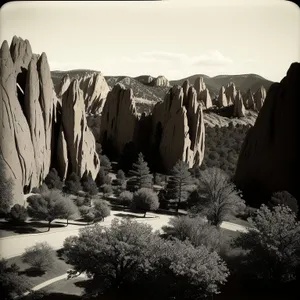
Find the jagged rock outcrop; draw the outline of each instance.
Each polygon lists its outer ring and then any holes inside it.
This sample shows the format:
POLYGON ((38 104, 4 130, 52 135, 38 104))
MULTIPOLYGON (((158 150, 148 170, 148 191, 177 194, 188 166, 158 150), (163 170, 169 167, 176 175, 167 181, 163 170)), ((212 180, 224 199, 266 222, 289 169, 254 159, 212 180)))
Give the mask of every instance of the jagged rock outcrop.
MULTIPOLYGON (((106 98, 109 91, 109 87, 104 77, 101 72, 96 72, 92 73, 89 73, 81 77, 77 76, 77 81, 78 79, 80 89, 82 90, 86 111, 88 114, 97 115, 101 114, 104 104, 106 98)), ((71 82, 70 75, 66 74, 59 83, 59 85, 56 89, 57 96, 61 99, 68 88, 71 82)))
POLYGON ((260 111, 254 126, 249 130, 244 142, 240 153, 235 176, 235 181, 237 185, 243 192, 244 196, 250 205, 258 206, 262 203, 268 201, 270 196, 273 192, 286 190, 299 200, 299 172, 298 168, 299 164, 299 126, 298 122, 300 91, 299 85, 300 71, 300 63, 294 63, 290 67, 285 78, 279 83, 272 84, 268 92, 263 106, 260 111))
POLYGON ((0 60, 1 90, 0 97, 1 113, 0 136, 1 140, 0 147, 0 154, 5 164, 5 175, 13 180, 14 203, 24 204, 23 193, 29 193, 33 187, 38 187, 49 172, 50 167, 60 165, 63 179, 68 171, 75 171, 81 176, 85 170, 91 173, 95 179, 100 165, 98 157, 95 151, 95 142, 93 134, 87 129, 83 97, 80 101, 76 94, 66 93, 68 96, 62 109, 55 94, 46 54, 37 55, 32 53, 30 43, 14 36, 10 50, 7 41, 3 42, 0 52, 0 60), (60 134, 55 131, 61 126, 60 134))
POLYGON ((223 85, 220 89, 218 97, 218 107, 220 108, 224 107, 228 105, 228 103, 225 91, 225 87, 223 85))
POLYGON ((100 140, 103 145, 110 143, 119 156, 121 154, 126 144, 132 141, 134 142, 136 139, 138 121, 139 117, 136 111, 135 102, 133 97, 133 93, 132 89, 126 89, 123 85, 118 83, 113 88, 108 94, 102 113, 100 135, 100 140))
POLYGON ((137 80, 142 83, 146 85, 151 85, 153 83, 154 77, 153 77, 149 75, 141 75, 143 76, 139 76, 135 78, 137 80))
POLYGON ((208 89, 207 88, 205 83, 203 77, 197 77, 195 80, 194 85, 195 91, 196 89, 197 97, 198 101, 201 101, 205 107, 207 109, 211 107, 212 106, 212 102, 210 94, 208 89))
POLYGON ((90 173, 93 178, 95 179, 100 168, 100 161, 96 152, 95 138, 89 128, 88 129, 85 113, 85 107, 82 90, 79 87, 79 83, 77 79, 74 79, 71 83, 62 100, 62 121, 63 129, 68 151, 69 169, 70 172, 74 172, 82 177, 85 172, 90 173))
POLYGON ((254 95, 254 100, 257 112, 258 110, 258 113, 261 109, 264 103, 266 96, 266 89, 262 86, 261 86, 254 95))
POLYGON ((235 98, 234 103, 234 111, 233 116, 236 117, 245 117, 245 109, 242 96, 240 91, 238 91, 235 98))
POLYGON ((228 105, 233 105, 237 94, 237 90, 234 83, 232 82, 230 82, 227 86, 225 90, 226 97, 227 99, 227 105, 230 106, 228 105))
POLYGON ((66 74, 62 79, 57 90, 57 96, 60 98, 62 98, 62 96, 68 88, 71 82, 71 80, 68 74, 66 74))
POLYGON ((256 108, 256 107, 253 94, 251 90, 252 89, 248 89, 243 99, 244 99, 244 105, 246 109, 250 109, 255 110, 256 108))
POLYGON ((11 57, 14 63, 14 66, 16 74, 20 73, 24 67, 26 70, 28 66, 33 54, 32 51, 31 46, 28 40, 24 40, 15 36, 14 36, 11 43, 10 47, 10 51, 11 57))
POLYGON ((190 84, 189 85, 189 80, 185 80, 183 83, 182 87, 183 91, 184 98, 183 100, 183 104, 186 105, 188 104, 188 96, 190 84))
POLYGON ((201 164, 203 158, 204 148, 204 128, 202 108, 201 104, 197 100, 197 91, 192 87, 189 88, 188 97, 188 102, 185 107, 183 101, 184 95, 183 88, 175 85, 168 92, 163 102, 156 104, 153 110, 152 121, 152 141, 157 144, 157 146, 162 163, 165 169, 169 170, 175 165, 178 160, 182 160, 188 163, 190 167, 201 164), (159 139, 157 140, 158 132, 159 134, 159 139))
POLYGON ((159 76, 152 81, 154 86, 166 86, 166 87, 170 86, 169 80, 164 76, 159 76))

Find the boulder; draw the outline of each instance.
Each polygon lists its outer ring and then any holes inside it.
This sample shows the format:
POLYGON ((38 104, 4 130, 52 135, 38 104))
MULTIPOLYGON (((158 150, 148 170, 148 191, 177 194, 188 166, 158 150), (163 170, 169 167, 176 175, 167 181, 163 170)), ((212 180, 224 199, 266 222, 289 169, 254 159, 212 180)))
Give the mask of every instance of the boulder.
POLYGON ((165 76, 159 76, 152 81, 154 86, 163 86, 167 87, 171 85, 170 84, 168 80, 165 76))
POLYGON ((235 181, 237 185, 243 192, 244 196, 250 205, 257 206, 268 201, 272 193, 278 191, 287 191, 297 198, 299 204, 299 155, 298 146, 299 142, 298 119, 300 92, 299 84, 300 72, 300 63, 293 63, 290 67, 285 78, 282 79, 280 83, 274 83, 270 87, 263 105, 260 111, 254 126, 249 130, 245 139, 239 157, 235 177, 235 181))

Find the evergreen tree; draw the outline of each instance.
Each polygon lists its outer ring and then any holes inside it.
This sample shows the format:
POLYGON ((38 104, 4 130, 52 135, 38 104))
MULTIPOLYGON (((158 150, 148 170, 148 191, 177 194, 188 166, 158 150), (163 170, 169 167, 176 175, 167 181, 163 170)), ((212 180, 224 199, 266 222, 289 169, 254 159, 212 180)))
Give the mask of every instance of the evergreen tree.
POLYGON ((128 181, 127 184, 127 189, 134 192, 142 188, 152 188, 153 179, 153 175, 150 172, 147 162, 145 161, 142 153, 139 153, 138 159, 136 163, 133 164, 133 168, 129 171, 129 175, 132 176, 128 181))
POLYGON ((184 162, 180 160, 176 163, 176 164, 171 171, 171 176, 170 176, 166 187, 167 193, 167 199, 171 200, 171 199, 177 202, 176 208, 176 212, 178 212, 181 203, 186 201, 188 197, 192 182, 192 178, 189 169, 188 165, 184 162))
POLYGON ((51 189, 57 189, 62 190, 63 186, 63 183, 60 178, 56 169, 54 168, 52 168, 49 172, 44 181, 48 188, 51 189))

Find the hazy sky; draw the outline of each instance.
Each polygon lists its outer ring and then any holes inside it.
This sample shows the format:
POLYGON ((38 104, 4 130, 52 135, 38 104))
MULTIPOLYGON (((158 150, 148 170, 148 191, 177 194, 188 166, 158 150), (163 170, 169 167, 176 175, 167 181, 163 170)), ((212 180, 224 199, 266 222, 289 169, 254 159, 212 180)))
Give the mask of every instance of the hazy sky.
POLYGON ((135 76, 148 73, 153 76, 164 75, 169 79, 177 79, 200 73, 212 76, 222 74, 256 73, 274 81, 281 80, 291 63, 300 60, 300 11, 294 4, 284 1, 250 1, 240 0, 231 5, 228 1, 221 6, 224 1, 172 0, 161 2, 74 2, 55 2, 51 3, 41 2, 11 2, 1 7, 0 20, 0 41, 6 40, 10 43, 13 36, 16 35, 29 40, 34 53, 46 52, 52 70, 67 70, 77 68, 100 70, 106 75, 124 75, 135 76))

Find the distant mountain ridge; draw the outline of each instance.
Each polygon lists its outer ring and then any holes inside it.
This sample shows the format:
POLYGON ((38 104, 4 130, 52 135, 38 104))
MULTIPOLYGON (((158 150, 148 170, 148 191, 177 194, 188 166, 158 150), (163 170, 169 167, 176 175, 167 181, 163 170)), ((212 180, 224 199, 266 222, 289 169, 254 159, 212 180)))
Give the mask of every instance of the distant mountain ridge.
MULTIPOLYGON (((273 82, 266 79, 256 74, 226 75, 219 75, 212 77, 210 77, 204 74, 197 74, 184 78, 170 81, 170 86, 176 85, 176 84, 181 86, 185 80, 189 80, 190 84, 194 84, 195 79, 202 76, 212 98, 215 98, 219 93, 220 88, 223 86, 227 86, 229 82, 234 82, 236 88, 242 92, 242 94, 246 93, 248 89, 251 89, 253 93, 257 91, 263 85, 267 91, 273 82)), ((152 77, 149 75, 142 75, 135 77, 126 76, 104 76, 110 88, 111 88, 117 83, 122 83, 125 87, 132 88, 134 93, 135 97, 156 102, 162 100, 170 87, 162 86, 153 86, 145 83, 147 77, 152 77)), ((52 71, 51 74, 54 85, 58 84, 67 73, 71 80, 75 78, 92 74, 99 73, 99 71, 84 69, 76 69, 78 70, 60 71, 52 71)))

